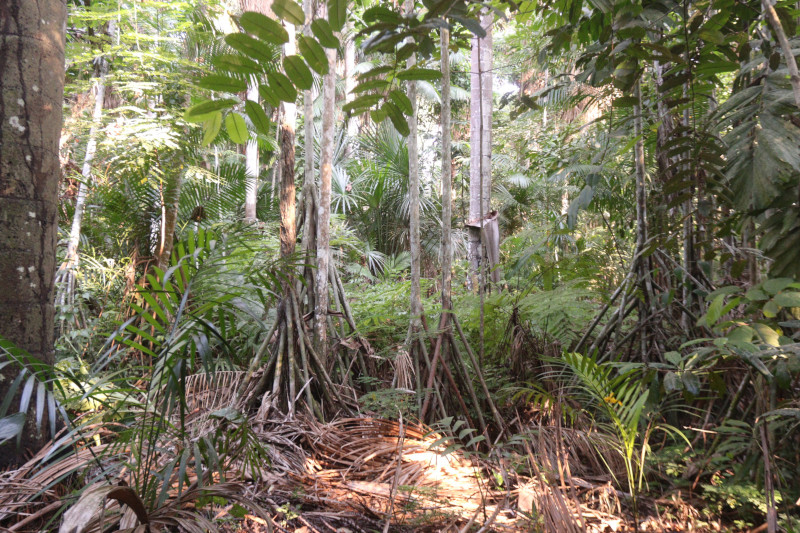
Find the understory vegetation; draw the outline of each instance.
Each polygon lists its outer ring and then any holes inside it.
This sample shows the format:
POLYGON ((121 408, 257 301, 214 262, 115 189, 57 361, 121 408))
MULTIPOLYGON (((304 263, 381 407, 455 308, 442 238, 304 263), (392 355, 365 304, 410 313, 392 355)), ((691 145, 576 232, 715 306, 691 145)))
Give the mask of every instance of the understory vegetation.
POLYGON ((0 335, 0 443, 19 457, 0 476, 0 526, 9 531, 107 532, 112 531, 800 531, 800 203, 800 99, 798 5, 784 0, 575 0, 371 2, 273 0, 69 0, 55 282, 55 359, 34 358, 11 334, 0 335), (45 435, 40 447, 23 446, 31 427, 45 435))

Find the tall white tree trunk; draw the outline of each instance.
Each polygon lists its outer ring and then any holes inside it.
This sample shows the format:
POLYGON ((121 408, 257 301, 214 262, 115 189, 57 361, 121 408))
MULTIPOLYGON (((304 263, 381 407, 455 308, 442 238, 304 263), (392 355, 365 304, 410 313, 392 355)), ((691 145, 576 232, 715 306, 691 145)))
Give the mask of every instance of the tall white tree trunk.
MULTIPOLYGON (((417 135, 418 131, 418 114, 417 87, 415 81, 408 81, 408 96, 412 104, 412 114, 409 120, 410 132, 407 141, 408 148, 409 192, 410 215, 409 220, 409 234, 411 262, 410 313, 411 318, 409 328, 407 343, 411 342, 419 329, 422 310, 420 295, 420 260, 421 260, 419 199, 419 164, 417 135)), ((405 6, 406 16, 414 14, 413 0, 405 0, 405 6)), ((407 63, 408 68, 412 68, 416 63, 416 55, 412 54, 407 63)))
POLYGON ((335 121, 336 49, 327 49, 326 53, 329 65, 329 72, 323 78, 322 146, 320 173, 320 193, 317 217, 317 261, 315 319, 314 325, 315 343, 323 361, 327 360, 327 336, 326 325, 328 306, 328 282, 330 259, 330 226, 331 184, 333 160, 335 121))
MULTIPOLYGON (((246 186, 245 209, 245 221, 250 222, 256 221, 257 217, 256 211, 259 170, 260 164, 259 159, 258 144, 256 138, 251 138, 247 143, 245 148, 246 168, 246 186)), ((257 81, 253 78, 248 84, 246 96, 247 100, 259 103, 258 86, 257 81)))
MULTIPOLYGON (((470 131, 471 156, 470 165, 470 208, 469 217, 470 221, 480 224, 481 219, 490 211, 491 187, 491 145, 492 97, 493 81, 492 32, 493 14, 488 10, 482 14, 481 23, 486 33, 485 38, 472 37, 471 74, 470 131)), ((478 288, 481 270, 484 253, 481 243, 481 230, 479 226, 470 228, 469 251, 473 291, 478 288)))
MULTIPOLYGON (((303 199, 303 237, 301 246, 304 261, 310 264, 312 260, 311 254, 316 250, 316 212, 317 200, 314 170, 314 110, 312 88, 303 92, 304 146, 305 157, 304 162, 304 178, 302 195, 303 199)), ((311 36, 310 24, 313 18, 313 0, 304 0, 303 4, 304 12, 307 23, 304 30, 305 35, 311 36)), ((306 266, 304 274, 309 287, 313 287, 313 270, 306 266)), ((314 309, 315 294, 309 289, 308 300, 310 309, 314 309)))
MULTIPOLYGON (((350 102, 355 97, 352 93, 355 86, 355 53, 354 26, 352 21, 348 18, 345 28, 344 43, 344 70, 346 102, 350 102)), ((347 120, 347 155, 351 153, 358 131, 358 125, 356 117, 350 116, 347 120)))
MULTIPOLYGON (((82 170, 82 180, 79 187, 66 255, 67 268, 74 268, 78 265, 79 259, 78 251, 83 217, 85 210, 85 203, 89 185, 92 180, 92 165, 96 153, 98 132, 101 126, 102 112, 104 106, 106 90, 106 79, 108 72, 108 62, 103 53, 98 58, 98 77, 94 84, 95 102, 92 117, 92 123, 86 148, 82 170)), ((108 26, 108 35, 113 40, 116 30, 116 20, 110 19, 108 26)), ((70 293, 72 288, 67 288, 70 293)))
POLYGON ((441 29, 441 67, 442 75, 441 100, 442 169, 441 179, 442 187, 442 243, 441 247, 442 283, 442 312, 446 312, 452 308, 451 295, 451 285, 452 275, 451 271, 452 255, 451 229, 452 213, 452 175, 451 142, 450 73, 449 50, 449 33, 448 29, 441 29))

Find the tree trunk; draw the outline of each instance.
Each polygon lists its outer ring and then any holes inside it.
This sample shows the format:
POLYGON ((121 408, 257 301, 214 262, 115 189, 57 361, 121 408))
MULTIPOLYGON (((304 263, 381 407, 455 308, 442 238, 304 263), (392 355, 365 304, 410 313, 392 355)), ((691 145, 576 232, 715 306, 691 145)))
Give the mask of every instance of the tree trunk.
MULTIPOLYGON (((74 215, 69 238, 66 257, 66 268, 76 268, 79 261, 78 250, 86 197, 88 190, 88 184, 92 179, 92 167, 97 145, 97 136, 101 123, 106 91, 105 83, 109 65, 105 56, 102 52, 98 58, 98 78, 95 83, 95 103, 92 118, 92 123, 86 148, 82 170, 82 178, 77 195, 74 215)), ((108 34, 112 41, 116 31, 116 20, 110 19, 108 27, 108 34)))
MULTIPOLYGON (((352 92, 355 86, 355 39, 353 24, 349 18, 345 27, 344 60, 345 68, 344 72, 345 84, 345 98, 348 103, 352 100, 354 96, 352 92)), ((351 116, 347 120, 347 144, 346 153, 348 157, 351 153, 358 133, 357 117, 351 116)))
MULTIPOLYGON (((55 274, 55 252, 57 233, 57 208, 60 173, 58 154, 62 117, 66 4, 64 0, 4 0, 0 5, 0 140, 0 219, 3 229, 0 239, 0 335, 44 363, 52 364, 54 356, 53 294, 55 274)), ((31 416, 22 436, 22 450, 36 450, 44 441, 44 434, 35 427, 31 416)), ((24 457, 12 442, 0 448, 0 466, 18 464, 24 457)), ((0 382, 0 394, 5 395, 11 382, 6 378, 0 382)), ((18 370, 6 367, 5 378, 18 370)))
POLYGON ((176 224, 177 224, 178 208, 182 183, 182 177, 180 173, 176 173, 171 180, 167 181, 166 185, 162 190, 161 198, 162 202, 162 210, 159 245, 156 254, 156 265, 159 269, 164 270, 168 269, 171 253, 173 248, 176 224))
MULTIPOLYGON (((251 138, 247 143, 245 148, 246 172, 245 221, 253 223, 258 219, 256 213, 257 201, 258 181, 260 165, 259 160, 258 143, 255 138, 251 138)), ((254 102, 258 104, 259 100, 258 89, 258 85, 256 79, 252 79, 248 84, 247 90, 246 99, 254 102)))
POLYGON ((328 305, 328 282, 330 259, 330 228, 331 184, 333 159, 335 121, 335 105, 336 49, 327 49, 326 53, 329 65, 329 72, 324 76, 323 85, 322 146, 320 174, 320 193, 317 220, 317 260, 316 291, 314 332, 315 345, 323 363, 327 361, 327 336, 326 325, 328 305))
MULTIPOLYGON (((420 281, 421 244, 420 246, 419 181, 418 126, 418 111, 417 90, 416 81, 407 81, 408 95, 412 105, 412 114, 409 120, 410 132, 407 141, 408 148, 409 190, 409 238, 411 261, 410 316, 409 329, 406 344, 412 343, 421 325, 420 319, 422 312, 420 281)), ((405 10, 407 16, 413 16, 413 0, 405 0, 405 10)), ((416 63, 416 57, 413 53, 407 62, 407 68, 412 68, 416 63)))
MULTIPOLYGON (((284 102, 282 105, 283 109, 280 135, 281 171, 279 206, 281 218, 280 236, 282 257, 288 257, 294 253, 296 242, 296 210, 295 187, 295 136, 297 116, 297 105, 293 102, 284 102)), ((295 28, 293 24, 286 24, 286 28, 289 35, 289 40, 284 46, 284 56, 296 55, 296 45, 295 28)))
POLYGON ((442 301, 442 312, 445 313, 452 308, 451 291, 452 237, 451 233, 452 211, 452 178, 451 135, 450 70, 449 55, 449 33, 448 29, 441 29, 441 67, 442 75, 441 98, 442 169, 442 243, 441 247, 442 285, 441 295, 442 301))
MULTIPOLYGON (((303 237, 301 247, 305 264, 312 264, 312 255, 316 250, 316 234, 317 228, 315 215, 317 204, 316 186, 314 171, 314 111, 312 89, 304 91, 303 96, 304 144, 305 158, 302 196, 303 200, 303 237)), ((308 310, 313 312, 315 295, 310 288, 314 286, 313 270, 309 267, 304 267, 304 276, 309 287, 308 296, 308 310)), ((311 36, 310 24, 313 18, 313 11, 312 0, 304 0, 303 7, 307 23, 304 30, 305 35, 311 36)))
MULTIPOLYGON (((492 109, 492 29, 493 15, 489 10, 482 14, 481 23, 487 35, 483 38, 473 37, 471 63, 470 142, 471 148, 470 171, 470 207, 469 220, 475 222, 479 221, 490 211, 491 185, 491 131, 492 109)), ((470 227, 469 248, 471 279, 473 290, 477 290, 482 283, 480 274, 484 253, 482 248, 480 227, 470 227)))

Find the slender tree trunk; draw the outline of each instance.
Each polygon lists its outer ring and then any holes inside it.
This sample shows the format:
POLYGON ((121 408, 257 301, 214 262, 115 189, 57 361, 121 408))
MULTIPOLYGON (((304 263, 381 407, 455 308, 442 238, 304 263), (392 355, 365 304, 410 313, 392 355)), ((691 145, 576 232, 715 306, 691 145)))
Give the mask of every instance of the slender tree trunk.
MULTIPOLYGON (((346 102, 351 102, 354 96, 352 92, 355 86, 355 50, 354 29, 352 21, 348 17, 348 21, 345 27, 344 60, 345 68, 344 72, 345 84, 346 102)), ((356 117, 350 116, 347 121, 347 156, 351 154, 358 132, 358 125, 356 117)))
POLYGON ((322 147, 320 173, 320 192, 317 221, 317 264, 315 318, 314 329, 315 344, 323 362, 327 360, 327 333, 326 328, 328 304, 328 282, 330 259, 330 224, 331 190, 335 125, 335 111, 336 49, 327 49, 326 53, 329 65, 329 72, 324 76, 323 83, 322 147))
MULTIPOLYGON (((304 161, 303 204, 303 237, 301 246, 305 264, 311 264, 313 255, 316 250, 316 234, 317 230, 316 217, 317 197, 314 170, 314 113, 312 89, 303 92, 304 147, 305 157, 304 161)), ((308 309, 314 311, 315 292, 310 288, 314 286, 313 269, 306 267, 303 272, 308 286, 308 309)), ((311 36, 310 24, 313 18, 313 0, 304 0, 303 4, 304 12, 307 23, 304 30, 305 35, 311 36)))
MULTIPOLYGON (((420 291, 420 271, 421 249, 420 242, 419 183, 418 124, 417 86, 415 81, 407 82, 408 96, 412 104, 412 114, 409 120, 410 132, 407 141, 408 148, 409 190, 409 234, 411 261, 410 311, 411 317, 406 344, 413 342, 415 335, 420 330, 422 309, 420 291)), ((405 0, 405 9, 407 17, 414 14, 413 0, 405 0)), ((408 69, 416 65, 416 55, 412 54, 407 63, 408 69)))
MULTIPOLYGON (((473 37, 471 61, 470 142, 471 148, 470 171, 470 221, 480 224, 481 220, 490 210, 491 187, 491 135, 493 75, 492 70, 492 30, 493 14, 488 11, 482 14, 481 23, 487 35, 483 38, 473 37)), ((469 252, 473 290, 478 290, 483 281, 479 281, 483 260, 484 252, 482 248, 481 230, 479 226, 470 227, 469 252)))
POLYGON ((779 43, 790 74, 790 81, 792 86, 795 103, 800 108, 800 75, 795 57, 785 32, 771 0, 762 0, 762 4, 765 16, 773 30, 779 43))
MULTIPOLYGON (((66 0, 4 0, 0 5, 0 165, 0 223, 3 229, 0 239, 0 335, 45 364, 54 362, 54 289, 57 228, 58 188, 60 173, 58 154, 62 117, 66 7, 66 0)), ((0 448, 0 466, 18 464, 24 457, 19 451, 35 451, 44 441, 44 434, 35 426, 31 415, 22 433, 21 449, 17 450, 14 440, 0 448)), ((9 376, 18 370, 6 367, 0 386, 0 395, 5 396, 10 384, 9 376)))
MULTIPOLYGON (((282 106, 283 110, 280 127, 281 173, 279 206, 281 218, 280 236, 282 257, 288 257, 294 253, 296 242, 296 209, 295 186, 295 136, 297 116, 297 105, 293 102, 284 102, 282 106)), ((285 24, 289 39, 284 46, 284 56, 296 55, 296 32, 294 24, 285 24)))
POLYGON ((177 224, 178 208, 182 184, 182 177, 180 173, 176 173, 172 179, 167 181, 166 185, 162 190, 161 201, 162 199, 162 209, 159 244, 156 253, 156 266, 162 270, 166 270, 169 265, 170 258, 173 247, 176 224, 177 224))
MULTIPOLYGON (((245 221, 250 223, 257 221, 257 200, 258 182, 260 166, 259 159, 258 143, 255 138, 251 138, 247 143, 245 147, 246 171, 245 221)), ((257 81, 253 78, 248 84, 246 98, 248 100, 259 104, 258 86, 257 81)))
MULTIPOLYGON (((97 135, 101 125, 106 89, 106 79, 109 65, 105 56, 102 52, 98 59, 98 77, 95 83, 95 103, 92 116, 92 123, 86 148, 82 170, 82 178, 77 195, 74 215, 69 238, 66 257, 67 268, 76 268, 79 261, 78 251, 83 217, 85 210, 85 203, 88 190, 88 184, 92 179, 92 166, 97 146, 97 135)), ((116 20, 110 19, 108 27, 108 35, 113 40, 116 30, 116 20)))
POLYGON ((441 67, 442 75, 441 98, 442 169, 442 244, 441 248, 442 282, 442 310, 444 314, 452 308, 451 291, 452 237, 451 233, 452 211, 452 174, 451 141, 450 63, 449 58, 449 33, 448 29, 441 29, 441 67))

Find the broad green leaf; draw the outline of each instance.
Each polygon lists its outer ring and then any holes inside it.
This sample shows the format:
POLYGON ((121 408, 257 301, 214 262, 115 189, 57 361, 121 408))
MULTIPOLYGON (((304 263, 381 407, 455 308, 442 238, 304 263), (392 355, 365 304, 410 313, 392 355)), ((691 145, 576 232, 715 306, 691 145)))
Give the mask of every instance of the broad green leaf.
POLYGON ((289 41, 288 33, 281 24, 261 13, 255 12, 244 12, 239 20, 243 28, 260 39, 276 45, 281 45, 289 41))
POLYGON ((481 39, 486 36, 486 32, 479 21, 473 18, 450 15, 452 19, 458 22, 474 35, 481 39))
POLYGON ((784 291, 777 294, 774 298, 776 304, 782 307, 800 307, 800 292, 788 292, 784 291))
POLYGON ((215 91, 223 92, 236 93, 242 92, 246 90, 247 85, 245 81, 227 76, 218 74, 211 74, 213 75, 208 75, 199 80, 198 85, 203 88, 215 91))
POLYGON ((407 121, 400 108, 392 102, 386 102, 383 107, 388 117, 394 126, 401 135, 406 136, 410 135, 410 128, 407 121))
POLYGON ((744 325, 745 326, 740 326, 731 331, 726 337, 732 342, 739 343, 750 343, 755 335, 755 331, 751 327, 744 325))
POLYGON ((278 72, 271 72, 267 74, 269 85, 276 97, 285 102, 294 102, 297 98, 297 90, 286 75, 278 72))
POLYGON ((328 0, 328 20, 332 29, 335 31, 341 31, 344 26, 346 21, 348 0, 328 0))
POLYGON ((296 87, 302 90, 309 90, 313 84, 313 75, 301 57, 296 55, 285 56, 283 61, 284 69, 286 74, 296 87))
POLYGON ((419 81, 434 81, 441 78, 441 74, 440 70, 423 68, 414 67, 397 73, 396 78, 401 80, 410 81, 416 80, 419 81))
POLYGON ((401 109, 403 113, 409 116, 413 113, 413 108, 411 100, 408 97, 401 89, 395 89, 390 92, 389 96, 394 103, 401 109))
POLYGON ((752 326, 756 333, 763 343, 776 347, 780 345, 779 338, 780 337, 779 333, 770 327, 764 324, 758 323, 753 323, 752 326))
POLYGON ((232 107, 240 102, 235 99, 220 99, 218 100, 209 100, 195 105, 189 108, 184 114, 184 119, 190 122, 204 122, 211 119, 211 114, 220 110, 232 107))
POLYGON ((698 377, 695 373, 686 371, 681 373, 681 381, 686 390, 691 394, 695 396, 699 394, 701 385, 698 377))
POLYGON ((243 144, 248 140, 249 134, 246 128, 245 122, 242 116, 237 113, 229 113, 225 119, 225 127, 232 141, 237 144, 243 144))
POLYGON ((311 27, 312 32, 322 46, 328 48, 338 48, 340 45, 340 41, 333 33, 333 31, 329 23, 324 19, 317 19, 312 22, 311 27))
POLYGON ((305 21, 304 13, 302 7, 292 0, 274 0, 271 7, 276 16, 283 20, 284 20, 297 26, 303 25, 305 21))
POLYGON ((274 55, 267 44, 261 41, 243 33, 228 34, 225 38, 225 42, 234 49, 259 62, 266 64, 273 60, 274 55))
POLYGON ((775 279, 770 279, 764 282, 761 286, 768 292, 774 295, 783 290, 792 284, 794 280, 790 278, 773 278, 775 279))
POLYGON ((202 146, 207 146, 211 144, 217 136, 221 128, 222 120, 222 113, 218 111, 213 114, 213 119, 204 122, 204 133, 202 141, 202 146))
POLYGON ((262 107, 256 102, 248 100, 245 104, 245 109, 246 113, 252 122, 256 130, 263 135, 269 135, 270 131, 269 132, 270 121, 262 107))
POLYGON ((280 104, 280 99, 278 99, 273 89, 269 85, 265 84, 261 84, 259 87, 259 94, 264 101, 272 108, 277 108, 280 104))
POLYGON ((249 74, 256 74, 261 71, 261 70, 256 62, 249 58, 238 54, 223 54, 212 59, 212 64, 219 70, 248 75, 249 74))
POLYGON ((353 88, 352 93, 359 93, 376 90, 383 89, 390 86, 390 82, 382 79, 375 79, 362 82, 358 84, 353 88))
POLYGON ((664 377, 663 383, 666 391, 671 392, 677 390, 681 390, 683 386, 678 376, 675 372, 669 371, 664 377))
POLYGON ((346 113, 350 111, 363 110, 367 109, 377 104, 382 101, 383 97, 378 94, 366 94, 356 98, 342 107, 342 111, 346 113))
POLYGON ((309 66, 319 74, 324 75, 328 73, 329 69, 329 64, 328 59, 322 46, 314 39, 304 35, 298 36, 298 47, 309 66))

